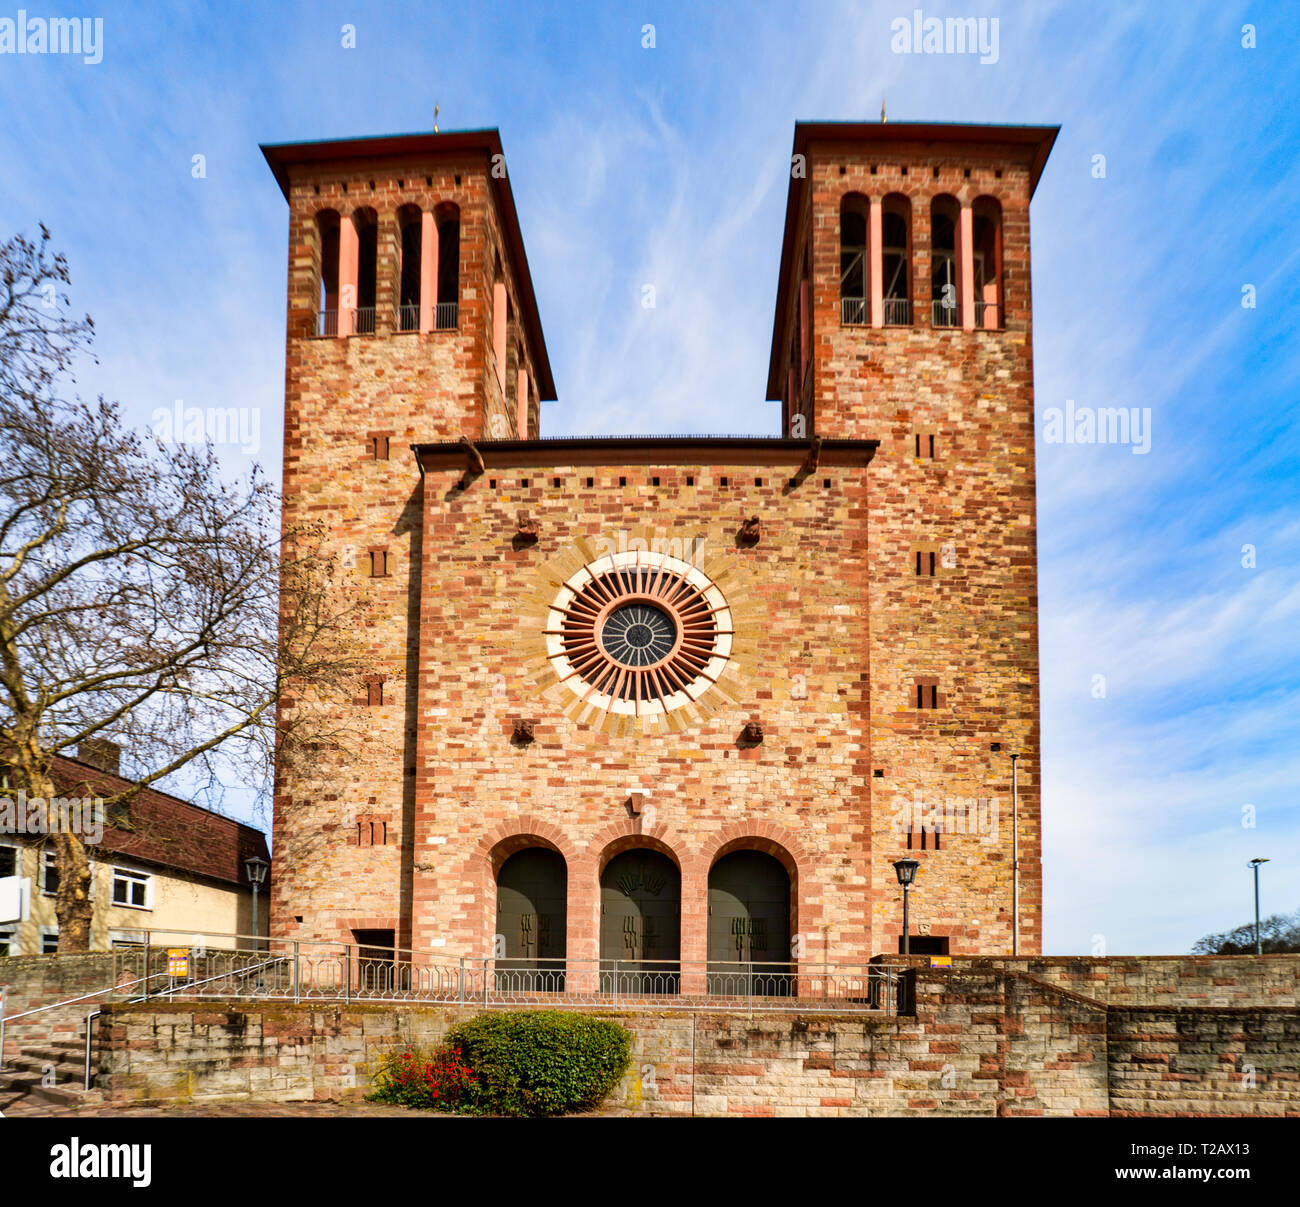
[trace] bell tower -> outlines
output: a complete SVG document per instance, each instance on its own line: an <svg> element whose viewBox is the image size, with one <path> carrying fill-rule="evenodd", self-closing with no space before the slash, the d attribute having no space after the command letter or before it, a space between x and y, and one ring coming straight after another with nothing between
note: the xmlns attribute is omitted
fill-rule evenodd
<svg viewBox="0 0 1300 1207"><path fill-rule="evenodd" d="M540 434L540 403L556 396L501 143L495 129L271 145L261 148L289 206L283 505L285 531L309 520L324 525L330 545L375 605L375 624L367 630L368 672L356 699L335 702L340 714L366 709L359 745L335 775L320 767L310 783L296 783L285 773L277 784L274 827L278 876L272 907L273 933L356 941L409 943L416 650L420 606L421 476L409 446L426 441L532 440Z"/></svg>
<svg viewBox="0 0 1300 1207"><path fill-rule="evenodd" d="M784 436L871 439L881 442L867 477L873 933L876 951L891 952L901 931L892 861L907 855L922 861L911 898L930 950L1041 951L1041 858L1034 428L1029 206L1058 128L881 122L796 125L767 396L781 403ZM1012 753L1017 754L1018 869L1012 868ZM1013 915L1013 883L1019 871L1019 918Z"/></svg>

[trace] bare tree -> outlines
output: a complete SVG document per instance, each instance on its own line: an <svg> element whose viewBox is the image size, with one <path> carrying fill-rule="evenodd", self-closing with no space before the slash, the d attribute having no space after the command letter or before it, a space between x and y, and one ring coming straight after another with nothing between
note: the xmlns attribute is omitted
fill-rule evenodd
<svg viewBox="0 0 1300 1207"><path fill-rule="evenodd" d="M287 763L342 736L323 730L315 712L288 707L297 699L334 696L353 685L362 666L355 640L366 603L337 585L338 565L322 552L323 531L281 532L277 494L256 470L236 483L225 482L212 447L171 444L130 431L115 403L63 396L78 358L89 354L94 324L68 317L68 269L43 226L39 243L18 236L0 247L0 700L0 768L32 798L55 799L54 760L92 739L113 739L135 756L133 787L103 801L110 811L143 787L187 767L233 765L264 793L270 789L277 758ZM46 822L57 852L59 951L87 951L91 932L90 870L84 841L51 811Z"/></svg>
<svg viewBox="0 0 1300 1207"><path fill-rule="evenodd" d="M1275 915L1262 919L1260 925L1261 950L1263 954L1300 953L1300 910L1290 915ZM1253 954L1255 950L1255 924L1250 922L1226 932L1204 936L1193 945L1192 954L1211 954L1232 955Z"/></svg>

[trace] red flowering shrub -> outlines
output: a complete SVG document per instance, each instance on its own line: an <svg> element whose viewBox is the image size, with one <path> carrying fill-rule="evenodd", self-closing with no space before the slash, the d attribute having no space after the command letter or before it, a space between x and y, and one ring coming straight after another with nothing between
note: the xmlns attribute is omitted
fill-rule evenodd
<svg viewBox="0 0 1300 1207"><path fill-rule="evenodd" d="M376 1074L374 1091L368 1096L370 1100L426 1109L456 1111L466 1093L477 1081L476 1073L463 1061L460 1048L441 1047L431 1053L422 1049L409 1046L383 1055Z"/></svg>

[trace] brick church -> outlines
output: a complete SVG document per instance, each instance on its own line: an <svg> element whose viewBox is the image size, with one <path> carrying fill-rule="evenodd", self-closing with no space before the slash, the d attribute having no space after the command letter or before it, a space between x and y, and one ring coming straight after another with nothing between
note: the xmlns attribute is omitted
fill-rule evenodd
<svg viewBox="0 0 1300 1207"><path fill-rule="evenodd" d="M1040 742L1029 208L1057 128L888 122L796 124L768 374L773 436L546 438L541 417L556 391L502 146L494 129L277 145L262 149L290 207L283 482L285 525L323 520L378 619L363 635L371 666L354 697L327 705L358 732L344 758L277 777L272 934L530 963L624 961L651 966L853 963L900 950L904 912L894 861L919 861L910 899L911 951L962 954L1039 953L1041 942Z"/></svg>

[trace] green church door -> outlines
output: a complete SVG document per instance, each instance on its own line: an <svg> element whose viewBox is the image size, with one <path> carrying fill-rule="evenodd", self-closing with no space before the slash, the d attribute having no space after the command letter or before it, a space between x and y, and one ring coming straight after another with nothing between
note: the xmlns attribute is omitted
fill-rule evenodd
<svg viewBox="0 0 1300 1207"><path fill-rule="evenodd" d="M674 863L660 852L638 848L613 857L601 876L601 983L603 992L651 995L674 995L680 992L680 872Z"/></svg>
<svg viewBox="0 0 1300 1207"><path fill-rule="evenodd" d="M740 850L720 858L710 872L708 942L709 993L751 996L790 996L793 990L793 970L790 963L790 882L786 870L775 858L758 851Z"/></svg>
<svg viewBox="0 0 1300 1207"><path fill-rule="evenodd" d="M497 915L496 988L498 992L561 992L564 988L564 960L566 952L567 898L567 867L560 853L543 848L528 848L508 857L497 876Z"/></svg>

